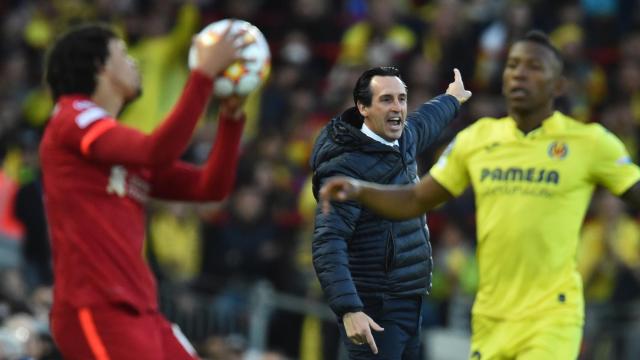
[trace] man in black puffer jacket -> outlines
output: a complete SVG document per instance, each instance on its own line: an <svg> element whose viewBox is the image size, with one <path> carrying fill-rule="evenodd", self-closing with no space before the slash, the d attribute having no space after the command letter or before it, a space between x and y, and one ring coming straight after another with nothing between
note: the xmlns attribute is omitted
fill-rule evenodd
<svg viewBox="0 0 640 360"><path fill-rule="evenodd" d="M325 216L319 207L316 212L314 236L312 250L314 267L330 306L337 316L341 334L352 359L417 359L420 351L420 323L422 299L430 289L432 264L429 236L425 216L405 221L390 221L379 217L354 202L332 203L334 209ZM414 112L407 116L407 92L398 70L392 67L380 67L365 71L357 81L353 93L355 105L330 121L317 138L311 160L313 172L313 190L316 200L322 183L332 176L343 175L381 184L407 184L419 181L416 156L437 140L440 133L457 115L460 105L470 97L471 93L465 89L458 71L454 70L454 80L443 95L423 104Z"/></svg>

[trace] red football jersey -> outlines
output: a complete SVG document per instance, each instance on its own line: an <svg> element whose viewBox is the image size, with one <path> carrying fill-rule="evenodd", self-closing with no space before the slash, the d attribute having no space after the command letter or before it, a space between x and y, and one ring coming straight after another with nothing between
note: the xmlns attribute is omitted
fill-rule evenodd
<svg viewBox="0 0 640 360"><path fill-rule="evenodd" d="M67 96L59 99L40 146L46 209L52 245L55 278L54 303L81 306L105 302L127 302L142 311L157 308L155 279L143 258L143 244L145 237L145 226L144 207L149 191L150 170L97 162L85 156L91 141L115 125L115 120L86 97L78 96Z"/></svg>
<svg viewBox="0 0 640 360"><path fill-rule="evenodd" d="M59 306L79 307L107 303L126 303L140 311L157 309L155 280L143 256L143 244L145 237L145 204L149 196L165 199L196 201L208 201L221 200L231 191L235 177L244 118L234 119L221 114L216 135L209 158L203 168L179 161L179 157L186 147L199 117L202 113L212 91L212 80L195 70L190 76L180 99L167 118L153 133L148 135L119 124L105 111L85 96L64 96L59 98L40 145L44 190L44 200L52 245L54 269L54 310Z"/></svg>

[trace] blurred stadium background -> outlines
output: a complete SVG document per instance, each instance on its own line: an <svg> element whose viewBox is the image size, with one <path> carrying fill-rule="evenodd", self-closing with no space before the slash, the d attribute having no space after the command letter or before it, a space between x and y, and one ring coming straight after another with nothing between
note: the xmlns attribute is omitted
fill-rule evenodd
<svg viewBox="0 0 640 360"><path fill-rule="evenodd" d="M545 30L564 55L570 91L557 103L561 110L583 121L601 123L622 139L636 162L640 153L640 3L636 0L436 0L191 0L1 0L0 5L0 144L2 163L0 171L0 359L57 359L49 334L47 312L51 299L50 257L40 195L37 146L52 105L41 79L45 51L56 35L72 24L90 20L106 21L120 30L139 62L144 79L144 95L121 115L125 122L146 131L153 129L174 102L187 75L187 53L192 35L209 22L231 17L247 20L259 27L268 39L273 55L272 75L266 84L249 99L249 118L235 192L223 203L201 205L153 203L149 211L146 255L158 277L162 309L171 320L178 323L205 359L293 359L314 360L343 358L334 318L324 303L311 263L310 246L315 203L310 194L308 158L317 130L332 116L351 105L351 88L362 70L371 66L393 64L400 66L409 89L410 108L444 91L456 66L474 95L453 125L442 136L441 143L421 159L423 174L452 135L481 116L496 116L506 113L500 94L501 69L509 42L533 27ZM581 359L640 359L640 218L613 197L598 191L589 213L577 259L584 278L588 309ZM468 194L429 215L435 261L433 292L424 306L424 359L465 359L469 339L469 312L477 280L474 256L475 227L472 195ZM185 158L199 163L207 155L215 127L212 112L204 119Z"/></svg>

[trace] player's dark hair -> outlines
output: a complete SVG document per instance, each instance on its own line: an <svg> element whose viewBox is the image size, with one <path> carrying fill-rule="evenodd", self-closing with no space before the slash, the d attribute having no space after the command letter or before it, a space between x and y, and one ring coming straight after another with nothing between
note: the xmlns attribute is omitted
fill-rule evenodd
<svg viewBox="0 0 640 360"><path fill-rule="evenodd" d="M391 66L386 66L384 67L376 67L365 71L358 79L353 90L353 97L356 107L359 102L366 106L370 106L372 102L372 94L370 86L371 80L374 76L391 76L401 78L398 68Z"/></svg>
<svg viewBox="0 0 640 360"><path fill-rule="evenodd" d="M112 29L102 24L78 25L58 38L47 55L45 77L46 81L50 87L54 100L65 94L73 94L71 93L90 95L94 92L96 85L96 76L100 67L104 65L109 54L108 44L111 39L118 37Z"/></svg>
<svg viewBox="0 0 640 360"><path fill-rule="evenodd" d="M515 42L525 41L532 42L542 46L550 50L559 63L560 67L560 74L562 71L563 65L563 58L560 52L550 41L546 33L542 31L538 30L530 30L522 37Z"/></svg>

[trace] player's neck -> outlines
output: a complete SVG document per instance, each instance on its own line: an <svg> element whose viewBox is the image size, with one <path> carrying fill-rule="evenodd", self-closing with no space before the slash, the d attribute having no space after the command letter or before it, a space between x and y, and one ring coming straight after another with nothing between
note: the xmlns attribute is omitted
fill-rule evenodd
<svg viewBox="0 0 640 360"><path fill-rule="evenodd" d="M513 111L509 112L510 116L514 119L518 127L522 132L526 134L531 131L541 126L542 122L546 119L552 116L554 111L552 108L542 108L541 110L529 112Z"/></svg>
<svg viewBox="0 0 640 360"><path fill-rule="evenodd" d="M116 92L112 90L109 86L99 84L94 92L92 96L92 101L105 110L111 115L115 118L118 115L124 104L124 98Z"/></svg>

